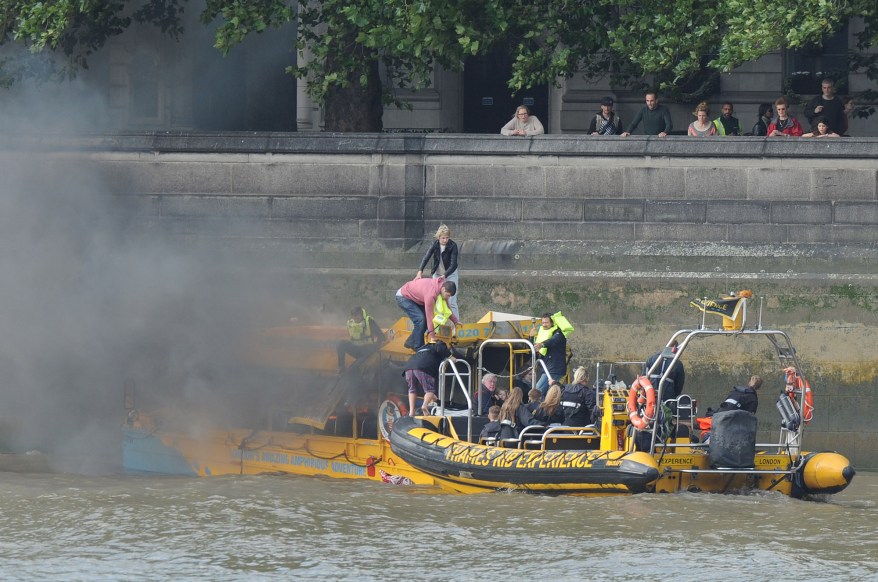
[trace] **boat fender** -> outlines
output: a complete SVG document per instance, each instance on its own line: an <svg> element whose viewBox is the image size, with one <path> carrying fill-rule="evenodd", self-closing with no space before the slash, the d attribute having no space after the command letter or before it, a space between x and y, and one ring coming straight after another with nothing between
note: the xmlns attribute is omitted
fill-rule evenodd
<svg viewBox="0 0 878 582"><path fill-rule="evenodd" d="M644 376L638 376L630 387L627 405L627 409L631 423L636 428L642 430L646 428L655 416L656 397L654 388L648 377ZM643 415L637 414L641 404L644 405Z"/></svg>

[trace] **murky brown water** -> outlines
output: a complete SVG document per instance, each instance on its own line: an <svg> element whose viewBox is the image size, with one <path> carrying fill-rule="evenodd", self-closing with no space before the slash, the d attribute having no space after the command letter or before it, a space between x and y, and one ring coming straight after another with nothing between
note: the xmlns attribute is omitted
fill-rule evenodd
<svg viewBox="0 0 878 582"><path fill-rule="evenodd" d="M207 479L0 473L0 569L7 580L245 580L308 579L484 580L488 579L575 580L598 579L641 580L669 578L727 580L878 580L876 528L878 521L878 473L858 474L849 490L822 502L793 500L778 494L730 495L680 494L589 499L504 493L469 496L454 496L395 486L287 476L229 477Z"/></svg>

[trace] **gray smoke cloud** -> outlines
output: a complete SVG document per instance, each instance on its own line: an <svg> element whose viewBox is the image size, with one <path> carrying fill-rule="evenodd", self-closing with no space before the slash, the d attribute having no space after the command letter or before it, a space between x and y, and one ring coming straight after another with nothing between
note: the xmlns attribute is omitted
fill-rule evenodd
<svg viewBox="0 0 878 582"><path fill-rule="evenodd" d="M108 87L112 74L118 83L119 56L137 46L158 57L158 85L175 90L164 97L171 105L166 121L201 129L290 129L295 120L295 80L282 72L290 60L290 29L248 42L225 61L212 46L211 31L197 24L200 2L187 12L189 43L176 44L150 31L131 30L123 35L125 46L109 46L92 56L90 69L73 80L57 83L22 82L0 93L0 452L38 449L63 462L62 470L84 472L118 470L125 384L136 386L138 409L194 410L216 422L252 421L284 388L239 366L242 342L251 328L285 324L291 315L309 314L308 323L320 323L313 310L300 306L293 271L298 258L286 256L283 269L260 263L265 254L248 253L208 241L163 234L162 227L144 218L129 193L113 191L85 153L51 154L21 147L43 138L49 144L56 135L125 130L118 95ZM0 58L21 48L8 44L0 48ZM270 95L274 102L253 102L259 95ZM236 232L234 216L226 221L230 232Z"/></svg>

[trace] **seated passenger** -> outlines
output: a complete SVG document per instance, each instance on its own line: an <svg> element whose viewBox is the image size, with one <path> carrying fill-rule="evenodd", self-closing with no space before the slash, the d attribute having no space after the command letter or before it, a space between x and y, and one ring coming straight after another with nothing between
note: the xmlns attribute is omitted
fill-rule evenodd
<svg viewBox="0 0 878 582"><path fill-rule="evenodd" d="M497 384L497 374L489 373L484 375L474 404L479 410L478 414L483 416L487 414L491 406L496 405L502 405L502 401L496 388ZM481 401L481 405L479 407L479 401Z"/></svg>
<svg viewBox="0 0 878 582"><path fill-rule="evenodd" d="M482 430L479 436L480 441L487 439L495 439L499 437L500 433L500 427L499 418L501 407L497 405L492 405L488 410L488 417L489 421Z"/></svg>
<svg viewBox="0 0 878 582"><path fill-rule="evenodd" d="M565 421L564 413L560 404L561 398L561 390L560 386L557 382L553 382L549 389L545 400L535 408L531 422L532 425L547 426L554 424L560 425ZM539 389L533 389L538 393Z"/></svg>
<svg viewBox="0 0 878 582"><path fill-rule="evenodd" d="M539 408L542 398L542 394L539 389L533 388L528 391L528 400L527 405L529 411L532 415L538 406Z"/></svg>
<svg viewBox="0 0 878 582"><path fill-rule="evenodd" d="M500 438L504 439L511 438L518 438L521 429L529 425L531 421L531 414L527 409L527 405L523 403L523 393L520 388L516 387L511 390L508 397L501 408L499 419L501 426L501 431Z"/></svg>
<svg viewBox="0 0 878 582"><path fill-rule="evenodd" d="M596 401L596 391L588 385L588 373L586 369L580 366L574 372L573 383L563 387L561 394L561 400L560 404L563 410L564 418L564 425L581 427L590 425L594 422L593 418Z"/></svg>

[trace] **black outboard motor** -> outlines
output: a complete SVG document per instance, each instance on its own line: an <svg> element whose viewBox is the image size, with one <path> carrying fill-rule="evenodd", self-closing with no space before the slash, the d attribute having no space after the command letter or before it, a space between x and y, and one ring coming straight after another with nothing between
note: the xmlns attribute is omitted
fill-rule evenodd
<svg viewBox="0 0 878 582"><path fill-rule="evenodd" d="M782 393L776 402L776 406L782 418L782 427L790 431L794 431L797 430L801 422L801 418L793 402L786 393Z"/></svg>
<svg viewBox="0 0 878 582"><path fill-rule="evenodd" d="M709 446L710 467L715 468L727 468L738 469L754 467L757 420L756 416L748 411L740 410L733 410L714 413L712 419L712 425Z"/></svg>

